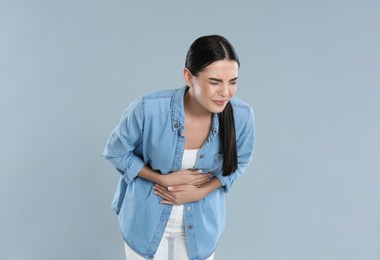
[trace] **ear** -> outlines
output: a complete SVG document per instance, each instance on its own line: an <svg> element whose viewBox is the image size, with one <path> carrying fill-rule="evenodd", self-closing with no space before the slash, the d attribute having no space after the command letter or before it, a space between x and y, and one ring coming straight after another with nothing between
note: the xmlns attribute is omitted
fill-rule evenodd
<svg viewBox="0 0 380 260"><path fill-rule="evenodd" d="M191 87L193 86L192 81L192 75L190 71L188 70L190 69L184 68L183 73L185 82L187 86Z"/></svg>

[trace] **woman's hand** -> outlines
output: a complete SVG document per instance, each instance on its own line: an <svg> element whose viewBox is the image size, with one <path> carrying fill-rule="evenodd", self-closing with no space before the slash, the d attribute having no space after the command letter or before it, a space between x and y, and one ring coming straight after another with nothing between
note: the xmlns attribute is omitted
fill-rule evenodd
<svg viewBox="0 0 380 260"><path fill-rule="evenodd" d="M206 190L201 187L203 186L186 185L170 186L167 188L157 184L152 187L155 191L154 193L164 199L159 202L166 204L180 205L191 202L195 202L200 200L204 198L207 194Z"/></svg>
<svg viewBox="0 0 380 260"><path fill-rule="evenodd" d="M204 173L203 174L201 170L180 170L164 175L162 175L163 180L160 184L167 187L171 186L186 185L200 186L204 184L209 181L212 176L210 173Z"/></svg>

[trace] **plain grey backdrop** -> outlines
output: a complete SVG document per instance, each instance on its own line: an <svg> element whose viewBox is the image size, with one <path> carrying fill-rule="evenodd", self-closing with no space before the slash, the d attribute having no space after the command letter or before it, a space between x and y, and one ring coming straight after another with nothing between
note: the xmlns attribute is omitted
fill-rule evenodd
<svg viewBox="0 0 380 260"><path fill-rule="evenodd" d="M237 96L251 104L256 114L256 144L254 162L228 195L226 231L216 253L216 260L245 259L270 260L379 260L380 222L380 136L380 68L379 1L362 0L282 1L138 1L120 0L12 1L0 0L0 260L87 260L124 259L123 245L116 216L109 206L118 180L118 173L101 156L107 137L130 102L139 96L152 91L183 86L182 71L186 52L193 39L206 34L220 34L226 36L234 45L241 59Z"/></svg>

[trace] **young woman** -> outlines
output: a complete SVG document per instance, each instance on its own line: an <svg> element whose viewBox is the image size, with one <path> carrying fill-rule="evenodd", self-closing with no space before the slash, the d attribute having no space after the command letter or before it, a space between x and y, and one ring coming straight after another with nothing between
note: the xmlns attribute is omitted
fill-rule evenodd
<svg viewBox="0 0 380 260"><path fill-rule="evenodd" d="M235 97L240 62L232 45L223 36L211 35L201 37L194 41L188 51L183 73L186 86L179 89L161 91L146 95L136 100L127 108L118 125L110 135L103 154L116 168L120 172L121 176L112 205L119 217L121 231L125 242L125 249L128 260L143 259L176 259L213 259L214 253L223 232L225 223L225 193L229 191L233 183L246 169L252 157L254 141L254 120L252 107Z"/></svg>

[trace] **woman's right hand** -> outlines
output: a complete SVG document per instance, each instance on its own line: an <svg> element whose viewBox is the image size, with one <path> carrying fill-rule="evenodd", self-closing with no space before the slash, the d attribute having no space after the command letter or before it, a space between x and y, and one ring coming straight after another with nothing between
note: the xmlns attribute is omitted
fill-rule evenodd
<svg viewBox="0 0 380 260"><path fill-rule="evenodd" d="M210 180L213 174L209 173L204 173L203 174L201 170L194 169L196 170L183 170L175 171L165 175L162 175L163 179L163 183L162 184L166 187L170 186L185 185L189 185L200 186L204 184Z"/></svg>

